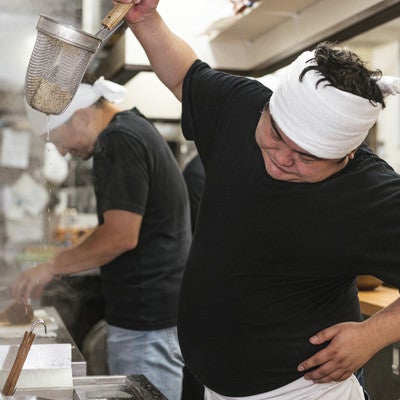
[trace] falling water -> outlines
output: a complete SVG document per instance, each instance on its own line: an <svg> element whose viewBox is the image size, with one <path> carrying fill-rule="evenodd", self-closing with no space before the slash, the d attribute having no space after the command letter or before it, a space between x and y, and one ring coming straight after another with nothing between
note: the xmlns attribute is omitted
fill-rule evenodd
<svg viewBox="0 0 400 400"><path fill-rule="evenodd" d="M49 124L50 116L49 114L45 115L47 116L47 132L46 141L50 141L50 131Z"/></svg>
<svg viewBox="0 0 400 400"><path fill-rule="evenodd" d="M44 248L47 248L49 244L49 235L50 233L49 228L51 225L51 210L49 206L47 208L47 224L45 225L44 244L43 242ZM49 126L50 116L49 114L46 114L47 129L46 130L46 142L50 142L50 130ZM51 186L49 186L48 188L49 196L49 200L51 197ZM47 149L46 147L46 151L49 151L48 147Z"/></svg>

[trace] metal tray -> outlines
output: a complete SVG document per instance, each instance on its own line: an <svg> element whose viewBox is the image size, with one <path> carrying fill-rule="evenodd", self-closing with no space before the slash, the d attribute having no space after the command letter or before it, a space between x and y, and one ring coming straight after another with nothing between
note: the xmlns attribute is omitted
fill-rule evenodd
<svg viewBox="0 0 400 400"><path fill-rule="evenodd" d="M78 377L74 378L74 385L73 400L154 400L168 400L144 375L131 375L129 376L94 376Z"/></svg>
<svg viewBox="0 0 400 400"><path fill-rule="evenodd" d="M29 389L17 390L14 396L4 396L0 395L0 400L168 400L144 375L131 375L129 376L81 376L73 378L73 389L60 388L42 389Z"/></svg>

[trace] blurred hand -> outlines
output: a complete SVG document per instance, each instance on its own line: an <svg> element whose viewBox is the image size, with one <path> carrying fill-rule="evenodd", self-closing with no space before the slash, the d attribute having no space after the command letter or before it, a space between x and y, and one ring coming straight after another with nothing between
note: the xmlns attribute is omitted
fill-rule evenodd
<svg viewBox="0 0 400 400"><path fill-rule="evenodd" d="M379 349L364 328L364 323L350 322L338 324L323 330L318 333L310 339L311 344L319 345L326 342L330 342L327 347L321 350L298 366L298 371L306 371L312 368L317 367L312 371L306 372L304 376L307 380L312 380L316 383L324 383L336 381L343 381L366 363Z"/></svg>
<svg viewBox="0 0 400 400"><path fill-rule="evenodd" d="M48 262L39 265L33 268L23 271L14 282L12 285L12 291L13 295L17 301L21 303L28 304L31 297L38 298L40 297L46 284L48 284L55 276L52 272L52 263Z"/></svg>
<svg viewBox="0 0 400 400"><path fill-rule="evenodd" d="M114 0L113 2L114 4L123 3L134 3L135 5L125 16L125 20L130 24L134 24L143 20L155 11L157 7L159 0Z"/></svg>

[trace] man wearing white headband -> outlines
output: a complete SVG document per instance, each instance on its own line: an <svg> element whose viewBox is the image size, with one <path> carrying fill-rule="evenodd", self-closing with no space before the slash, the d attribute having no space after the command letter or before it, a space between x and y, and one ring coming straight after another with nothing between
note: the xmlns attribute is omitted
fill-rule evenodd
<svg viewBox="0 0 400 400"><path fill-rule="evenodd" d="M28 115L35 133L52 142L63 155L70 153L84 159L93 158L93 177L99 225L92 233L76 245L59 251L52 260L23 272L14 283L13 292L18 300L26 302L32 294L39 294L45 285L56 277L100 267L103 293L105 300L105 319L107 323L107 348L109 372L114 375L144 375L169 399L180 399L183 363L180 355L176 327L176 312L179 286L191 239L189 202L184 180L175 158L166 141L151 123L135 108L123 111L115 104L125 96L126 88L101 78L92 84L82 83L67 110L59 116L50 116L48 126L46 116L28 107Z"/></svg>
<svg viewBox="0 0 400 400"><path fill-rule="evenodd" d="M362 143L384 104L384 95L398 92L398 80L380 78L380 73L369 70L355 54L322 43L313 51L302 54L288 69L275 93L255 80L215 71L198 59L194 51L168 28L157 11L158 0L117 0L136 4L124 17L148 55L153 70L182 103L182 126L186 138L195 141L206 172L206 179L193 241L183 277L178 312L178 334L184 361L191 372L205 388L205 399L286 400L364 400L364 393L354 374L375 354L384 347L400 340L400 299L363 322L357 295L356 276L362 274L375 275L393 285L400 287L400 175Z"/></svg>

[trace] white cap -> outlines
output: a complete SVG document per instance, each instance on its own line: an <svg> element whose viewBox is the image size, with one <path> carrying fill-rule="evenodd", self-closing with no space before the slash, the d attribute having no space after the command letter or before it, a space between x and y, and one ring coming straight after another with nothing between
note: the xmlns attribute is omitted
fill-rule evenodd
<svg viewBox="0 0 400 400"><path fill-rule="evenodd" d="M91 106L102 97L113 103L118 103L122 101L127 93L127 89L123 86L111 81L103 79L105 77L100 77L93 85L84 83L80 84L75 95L70 104L64 112L58 115L50 115L48 118L47 115L36 110L31 107L25 102L28 119L31 125L32 130L36 136L40 136L48 131L58 127L70 119L77 110Z"/></svg>

